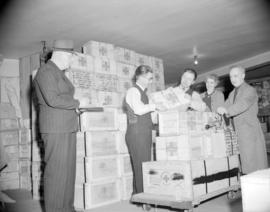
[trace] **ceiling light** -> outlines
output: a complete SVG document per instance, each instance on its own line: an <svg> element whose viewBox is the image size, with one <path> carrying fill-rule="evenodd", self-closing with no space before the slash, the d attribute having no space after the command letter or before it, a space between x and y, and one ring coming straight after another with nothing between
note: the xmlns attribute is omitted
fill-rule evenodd
<svg viewBox="0 0 270 212"><path fill-rule="evenodd" d="M198 65L198 56L196 55L194 55L194 62L193 60L194 64L194 65Z"/></svg>

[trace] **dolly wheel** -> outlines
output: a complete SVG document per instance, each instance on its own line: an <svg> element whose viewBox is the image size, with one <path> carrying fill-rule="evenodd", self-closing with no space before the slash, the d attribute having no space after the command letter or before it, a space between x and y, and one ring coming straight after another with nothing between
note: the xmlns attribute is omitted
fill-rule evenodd
<svg viewBox="0 0 270 212"><path fill-rule="evenodd" d="M151 205L147 204L143 204L142 207L144 211L150 211L151 209Z"/></svg>
<svg viewBox="0 0 270 212"><path fill-rule="evenodd" d="M236 191L229 191L227 195L227 198L230 200L232 200L236 198Z"/></svg>

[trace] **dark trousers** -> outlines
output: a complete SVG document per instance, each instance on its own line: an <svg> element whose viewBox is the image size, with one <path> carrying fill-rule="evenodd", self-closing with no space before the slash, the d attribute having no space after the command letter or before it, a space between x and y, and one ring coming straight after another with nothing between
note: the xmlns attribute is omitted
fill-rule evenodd
<svg viewBox="0 0 270 212"><path fill-rule="evenodd" d="M73 204L74 202L75 176L76 172L76 133L43 133L42 136L45 146L45 159L44 186L44 196L45 208L46 212L73 212L74 210Z"/></svg>
<svg viewBox="0 0 270 212"><path fill-rule="evenodd" d="M133 181L133 194L135 194L143 192L143 180L142 167L142 163L151 160L151 155L152 133L152 129L144 128L141 127L143 126L139 126L135 125L130 125L127 130L126 137L126 141L131 158L131 162L134 176Z"/></svg>

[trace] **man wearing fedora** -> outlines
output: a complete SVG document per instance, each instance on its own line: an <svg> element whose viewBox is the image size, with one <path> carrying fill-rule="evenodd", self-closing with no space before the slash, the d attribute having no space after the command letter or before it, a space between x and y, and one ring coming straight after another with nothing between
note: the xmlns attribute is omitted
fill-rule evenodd
<svg viewBox="0 0 270 212"><path fill-rule="evenodd" d="M46 212L70 212L74 211L73 207L76 165L76 131L78 130L77 109L79 106L79 101L74 99L74 88L69 79L65 76L64 72L70 65L72 59L74 44L72 40L55 40L53 44L53 50L51 59L39 69L33 81L36 92L39 110L39 126L42 139L44 141L45 151L45 155L44 159L46 164L44 174L44 199Z"/></svg>

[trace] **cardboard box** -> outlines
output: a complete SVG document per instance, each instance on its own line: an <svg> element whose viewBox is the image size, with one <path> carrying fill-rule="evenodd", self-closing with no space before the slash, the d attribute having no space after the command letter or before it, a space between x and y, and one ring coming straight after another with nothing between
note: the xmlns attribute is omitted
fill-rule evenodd
<svg viewBox="0 0 270 212"><path fill-rule="evenodd" d="M269 202L270 191L269 187L270 183L270 169L265 169L263 170L259 170L244 176L241 176L241 184L242 198L243 212L269 212L270 210L270 200Z"/></svg>
<svg viewBox="0 0 270 212"><path fill-rule="evenodd" d="M121 106L120 97L119 93L115 92L108 92L98 91L97 93L99 105L103 107L119 107Z"/></svg>
<svg viewBox="0 0 270 212"><path fill-rule="evenodd" d="M19 131L17 130L14 130L10 131L0 131L0 140L2 140L4 146L11 145L18 145L19 143Z"/></svg>
<svg viewBox="0 0 270 212"><path fill-rule="evenodd" d="M98 96L97 91L91 89L87 89L77 88L76 87L74 95L74 99L75 99L79 100L81 108L82 107L95 107L100 105L98 100Z"/></svg>
<svg viewBox="0 0 270 212"><path fill-rule="evenodd" d="M178 136L164 137L156 137L156 158L159 162L159 160L189 160L204 159L209 157L213 157L214 153L213 152L213 143L212 138L210 132L206 132L202 133L195 133L183 134Z"/></svg>
<svg viewBox="0 0 270 212"><path fill-rule="evenodd" d="M86 146L86 155L91 157L100 156L105 156L114 155L118 153L118 141L119 137L117 131L87 131L89 132L85 132Z"/></svg>
<svg viewBox="0 0 270 212"><path fill-rule="evenodd" d="M116 66L116 72L118 77L120 78L124 78L130 80L132 79L135 73L136 67L133 65L128 64L124 63L117 63Z"/></svg>
<svg viewBox="0 0 270 212"><path fill-rule="evenodd" d="M239 163L238 156L230 156L232 157L225 158L201 160L181 161L165 161L149 162L143 163L143 175L144 193L164 195L172 195L175 200L188 201L193 201L209 193L215 192L233 185L238 185L239 183L238 177L239 173Z"/></svg>
<svg viewBox="0 0 270 212"><path fill-rule="evenodd" d="M115 75L117 74L116 69L116 64L115 60L109 59L110 58L106 58L102 57L104 58L95 57L94 60L94 70L96 73L100 73L105 74Z"/></svg>
<svg viewBox="0 0 270 212"><path fill-rule="evenodd" d="M82 48L83 48L83 53L89 55L91 55L97 57L106 57L112 59L114 59L114 45L112 44L100 42L94 41L88 41L88 42L84 44Z"/></svg>
<svg viewBox="0 0 270 212"><path fill-rule="evenodd" d="M66 71L66 75L76 89L78 88L83 89L89 89L87 90L95 89L95 74L93 73L92 72L79 70L71 69L70 71L69 69L67 73Z"/></svg>
<svg viewBox="0 0 270 212"><path fill-rule="evenodd" d="M115 47L114 49L115 59L116 61L127 64L130 64L134 65L135 64L135 60L136 54L134 51L127 49L119 47Z"/></svg>
<svg viewBox="0 0 270 212"><path fill-rule="evenodd" d="M98 91L117 92L118 92L118 77L115 75L99 73L95 73L94 79L95 81L95 89Z"/></svg>
<svg viewBox="0 0 270 212"><path fill-rule="evenodd" d="M124 93L126 93L128 89L132 87L133 85L132 80L127 78L119 78L119 84L118 86L119 92Z"/></svg>
<svg viewBox="0 0 270 212"><path fill-rule="evenodd" d="M85 182L86 180L85 173L86 175L85 170L85 164L84 157L77 157L76 160L76 175L75 180L76 184L81 184Z"/></svg>
<svg viewBox="0 0 270 212"><path fill-rule="evenodd" d="M74 208L77 210L84 210L85 207L84 202L84 184L80 183L76 183L75 186L74 201Z"/></svg>
<svg viewBox="0 0 270 212"><path fill-rule="evenodd" d="M17 119L0 119L0 127L1 131L12 130L18 130L19 128L19 124Z"/></svg>
<svg viewBox="0 0 270 212"><path fill-rule="evenodd" d="M203 112L193 111L183 112L176 110L168 110L170 111L159 112L158 116L159 128L159 135L162 136L179 135L185 133L202 131L206 130L206 125L210 123L215 121L216 117L215 113L207 112Z"/></svg>
<svg viewBox="0 0 270 212"><path fill-rule="evenodd" d="M87 184L96 180L103 180L120 177L120 169L117 155L113 156L95 157L85 157L85 165L86 179Z"/></svg>
<svg viewBox="0 0 270 212"><path fill-rule="evenodd" d="M94 58L92 56L83 54L76 52L76 55L73 56L72 62L70 68L72 69L86 71L93 72L94 70Z"/></svg>
<svg viewBox="0 0 270 212"><path fill-rule="evenodd" d="M119 158L119 164L121 176L128 176L133 174L132 168L130 155L128 154L123 154L118 156Z"/></svg>
<svg viewBox="0 0 270 212"><path fill-rule="evenodd" d="M11 145L9 146L5 146L4 149L5 147L5 152L6 152L8 156L11 161L13 160L18 161L19 159L19 146L17 145Z"/></svg>
<svg viewBox="0 0 270 212"><path fill-rule="evenodd" d="M110 204L120 201L121 198L120 189L119 179L110 179L112 180L104 181L97 181L91 184L87 183L84 184L85 188L85 209L90 209Z"/></svg>
<svg viewBox="0 0 270 212"><path fill-rule="evenodd" d="M133 175L129 175L129 176L122 177L121 180L121 200L130 200L133 192Z"/></svg>
<svg viewBox="0 0 270 212"><path fill-rule="evenodd" d="M102 130L100 131L109 130L116 130L118 129L118 125L117 110L113 109L107 109L103 112L86 112L80 115L80 131L84 132L85 131L89 131Z"/></svg>
<svg viewBox="0 0 270 212"><path fill-rule="evenodd" d="M136 53L135 61L135 65L138 66L143 65L147 65L151 67L152 65L151 57L149 56L138 53Z"/></svg>

